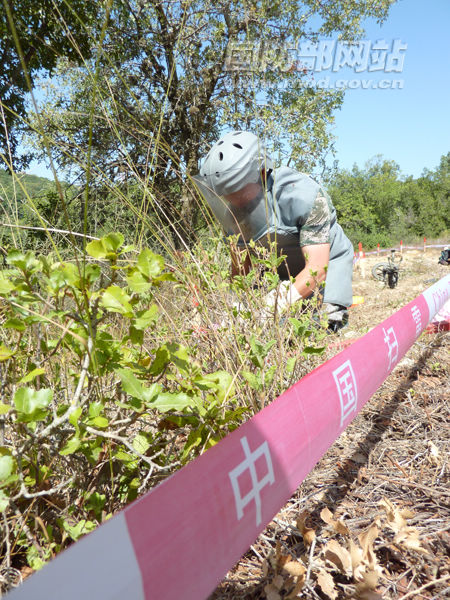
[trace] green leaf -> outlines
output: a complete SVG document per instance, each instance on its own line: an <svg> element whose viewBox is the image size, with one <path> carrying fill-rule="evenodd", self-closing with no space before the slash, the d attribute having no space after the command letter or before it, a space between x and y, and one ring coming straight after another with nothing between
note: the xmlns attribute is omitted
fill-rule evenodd
<svg viewBox="0 0 450 600"><path fill-rule="evenodd" d="M31 381L36 377L45 373L45 369L43 368L37 368L35 369L34 369L22 378L18 383L19 385L30 382Z"/></svg>
<svg viewBox="0 0 450 600"><path fill-rule="evenodd" d="M264 360L272 347L276 342L275 340L271 340L265 345L258 341L254 335L252 335L249 341L251 350L251 354L250 357L253 364L261 369L264 365Z"/></svg>
<svg viewBox="0 0 450 600"><path fill-rule="evenodd" d="M115 371L119 376L121 380L123 390L133 398L137 399L147 404L151 403L159 393L161 389L160 385L156 383L151 384L149 387L145 387L141 381L135 376L131 369L120 368L115 370ZM135 410L142 410L142 406L135 406Z"/></svg>
<svg viewBox="0 0 450 600"><path fill-rule="evenodd" d="M26 553L27 561L29 566L35 571L39 570L47 563L42 558L38 549L34 545L30 545ZM48 554L48 559L51 553L49 547L45 553Z"/></svg>
<svg viewBox="0 0 450 600"><path fill-rule="evenodd" d="M176 277L175 277L173 273L169 272L170 273L164 273L160 275L157 277L153 278L153 284L159 285L159 283L167 281L176 282L178 281Z"/></svg>
<svg viewBox="0 0 450 600"><path fill-rule="evenodd" d="M213 383L216 391L216 396L221 403L227 398L229 398L234 395L233 377L227 372L222 370L220 370L210 374L203 375L202 379L207 381ZM194 382L197 384L197 380L195 378Z"/></svg>
<svg viewBox="0 0 450 600"><path fill-rule="evenodd" d="M113 261L117 256L117 250L122 246L124 239L123 235L120 233L111 233L98 240L94 240L87 244L86 249L87 253L94 258L100 259L105 258Z"/></svg>
<svg viewBox="0 0 450 600"><path fill-rule="evenodd" d="M131 323L130 326L128 336L133 345L140 346L143 344L144 338L144 331L142 330L137 330Z"/></svg>
<svg viewBox="0 0 450 600"><path fill-rule="evenodd" d="M64 456L69 455L74 453L79 449L81 445L81 441L78 436L72 436L66 443L64 447L60 450L59 454Z"/></svg>
<svg viewBox="0 0 450 600"><path fill-rule="evenodd" d="M89 425L91 425L98 428L104 428L108 427L109 422L108 419L102 416L98 416L93 419L88 420Z"/></svg>
<svg viewBox="0 0 450 600"><path fill-rule="evenodd" d="M166 412L170 410L175 410L179 411L191 406L192 405L192 401L191 397L186 394L182 392L175 393L169 392L163 392L157 396L157 399L152 402L150 406L157 409L162 412Z"/></svg>
<svg viewBox="0 0 450 600"><path fill-rule="evenodd" d="M53 271L50 277L50 281L57 289L62 287L65 285L75 288L79 289L81 286L80 274L78 269L76 265L72 263L59 263L57 270Z"/></svg>
<svg viewBox="0 0 450 600"><path fill-rule="evenodd" d="M14 402L18 415L18 421L23 422L28 422L44 420L47 415L47 408L51 401L53 396L53 391L49 389L34 390L34 389L25 387L17 390L14 397Z"/></svg>
<svg viewBox="0 0 450 600"><path fill-rule="evenodd" d="M128 285L132 291L140 294L144 294L150 290L152 286L152 284L137 268L131 270L127 275L126 279Z"/></svg>
<svg viewBox="0 0 450 600"><path fill-rule="evenodd" d="M204 426L198 428L191 431L186 441L182 454L181 459L184 461L192 450L200 445L202 441L202 437Z"/></svg>
<svg viewBox="0 0 450 600"><path fill-rule="evenodd" d="M318 355L322 354L325 350L325 347L318 347L318 348L310 346L307 346L303 348L302 354L307 355Z"/></svg>
<svg viewBox="0 0 450 600"><path fill-rule="evenodd" d="M92 531L97 527L96 523L90 521L82 520L78 523L76 525L72 525L66 521L58 520L58 521L73 540L76 541L82 536Z"/></svg>
<svg viewBox="0 0 450 600"><path fill-rule="evenodd" d="M78 421L82 413L82 409L81 407L77 407L70 415L68 421L69 419L69 423L75 427L77 427Z"/></svg>
<svg viewBox="0 0 450 600"><path fill-rule="evenodd" d="M93 240L86 245L86 251L91 257L99 259L105 257L108 253L102 244L101 240Z"/></svg>
<svg viewBox="0 0 450 600"><path fill-rule="evenodd" d="M3 415L9 412L9 409L10 411L12 407L11 406L6 404L0 403L0 415Z"/></svg>
<svg viewBox="0 0 450 600"><path fill-rule="evenodd" d="M158 308L156 304L154 304L147 310L143 311L139 311L136 318L133 323L135 328L139 330L143 330L147 328L154 323L155 323L158 317Z"/></svg>
<svg viewBox="0 0 450 600"><path fill-rule="evenodd" d="M84 505L87 510L93 510L97 518L100 518L102 511L106 502L106 494L101 494L97 492L93 492L86 501L85 505Z"/></svg>
<svg viewBox="0 0 450 600"><path fill-rule="evenodd" d="M143 391L144 391L144 401L147 405L151 404L161 391L161 387L158 383L153 383L147 388L145 387Z"/></svg>
<svg viewBox="0 0 450 600"><path fill-rule="evenodd" d="M9 454L0 455L0 482L6 480L13 472L15 467L15 463L13 457Z"/></svg>
<svg viewBox="0 0 450 600"><path fill-rule="evenodd" d="M130 369L120 368L115 370L121 380L123 390L128 394L133 397L138 399L144 401L145 398L144 387L142 383L134 374Z"/></svg>
<svg viewBox="0 0 450 600"><path fill-rule="evenodd" d="M191 363L190 364L191 359L190 358L188 349L184 346L177 343L169 343L165 345L169 353L170 359L177 367L179 371L183 374L189 374Z"/></svg>
<svg viewBox="0 0 450 600"><path fill-rule="evenodd" d="M94 282L95 281L100 277L101 273L101 269L99 265L95 264L89 264L85 266L84 275L84 280L90 283Z"/></svg>
<svg viewBox="0 0 450 600"><path fill-rule="evenodd" d="M164 345L157 349L154 360L153 361L149 368L149 374L154 375L158 375L163 372L163 371L170 361L170 355L166 346Z"/></svg>
<svg viewBox="0 0 450 600"><path fill-rule="evenodd" d="M208 412L204 404L204 400L201 396L193 395L194 396L190 396L191 400L191 408L197 410L198 414L202 417L206 416Z"/></svg>
<svg viewBox="0 0 450 600"><path fill-rule="evenodd" d="M123 244L124 240L124 236L119 232L112 232L104 236L100 240L108 250L113 251L117 251Z"/></svg>
<svg viewBox="0 0 450 600"><path fill-rule="evenodd" d="M134 456L127 452L121 448L119 448L115 454L114 457L118 460L125 463L131 463L135 461L136 461L136 456Z"/></svg>
<svg viewBox="0 0 450 600"><path fill-rule="evenodd" d="M5 361L12 357L15 353L15 351L12 351L8 349L5 345L1 344L0 345L0 362Z"/></svg>
<svg viewBox="0 0 450 600"><path fill-rule="evenodd" d="M76 264L70 263L63 263L60 268L61 274L63 278L64 284L79 289L81 285L80 273Z"/></svg>
<svg viewBox="0 0 450 600"><path fill-rule="evenodd" d="M26 324L21 320L17 318L9 318L3 325L3 327L7 329L13 329L17 331L25 331L26 329Z"/></svg>
<svg viewBox="0 0 450 600"><path fill-rule="evenodd" d="M39 265L39 261L35 257L34 253L30 250L24 254L17 250L11 250L8 254L6 259L7 263L25 272L29 272Z"/></svg>
<svg viewBox="0 0 450 600"><path fill-rule="evenodd" d="M139 454L144 455L150 447L150 443L148 439L147 435L140 433L138 434L137 434L133 440L132 444L134 448Z"/></svg>
<svg viewBox="0 0 450 600"><path fill-rule="evenodd" d="M133 317L133 310L131 304L129 303L130 297L123 289L117 286L109 286L105 291L101 299L101 305L109 311L118 313L128 317Z"/></svg>
<svg viewBox="0 0 450 600"><path fill-rule="evenodd" d="M11 291L15 289L15 285L6 278L5 278L3 274L0 274L0 295L8 295L12 292Z"/></svg>
<svg viewBox="0 0 450 600"><path fill-rule="evenodd" d="M137 266L140 272L145 276L149 278L157 277L161 272L164 267L164 260L161 256L154 253L150 249L145 249L139 254L137 262Z"/></svg>
<svg viewBox="0 0 450 600"><path fill-rule="evenodd" d="M242 371L243 376L249 384L251 388L255 390L256 391L261 391L263 387L261 381L261 379L259 378L254 374L248 371Z"/></svg>
<svg viewBox="0 0 450 600"><path fill-rule="evenodd" d="M96 401L91 403L90 402L88 414L90 418L94 418L100 415L104 407L102 402Z"/></svg>
<svg viewBox="0 0 450 600"><path fill-rule="evenodd" d="M293 356L289 358L286 363L286 372L288 373L292 373L294 369L297 362L297 357L295 356Z"/></svg>
<svg viewBox="0 0 450 600"><path fill-rule="evenodd" d="M310 328L310 323L304 323L295 318L289 318L289 321L292 325L294 330L294 334L301 339L308 337L312 334L312 330Z"/></svg>

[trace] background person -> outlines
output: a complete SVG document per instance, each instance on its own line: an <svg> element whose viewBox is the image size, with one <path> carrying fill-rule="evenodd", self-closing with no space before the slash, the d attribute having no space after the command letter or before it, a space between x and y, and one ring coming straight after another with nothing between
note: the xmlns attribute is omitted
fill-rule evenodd
<svg viewBox="0 0 450 600"><path fill-rule="evenodd" d="M449 266L450 264L450 246L446 246L442 251L438 261L438 263L444 265Z"/></svg>
<svg viewBox="0 0 450 600"><path fill-rule="evenodd" d="M227 235L238 235L238 252L232 252L232 275L248 273L251 267L251 257L248 251L244 262L241 255L251 240L266 246L275 240L278 255L287 255L277 271L283 283L266 296L266 304L271 307L276 305L280 311L293 303L309 297L321 282L325 281L324 298L324 308L328 315L330 329L337 330L348 321L348 308L352 303L353 246L336 220L336 212L328 195L319 184L309 176L286 167L275 168L260 139L250 132L234 131L227 134L217 141L206 156L198 175L194 178L212 211L218 219Z"/></svg>

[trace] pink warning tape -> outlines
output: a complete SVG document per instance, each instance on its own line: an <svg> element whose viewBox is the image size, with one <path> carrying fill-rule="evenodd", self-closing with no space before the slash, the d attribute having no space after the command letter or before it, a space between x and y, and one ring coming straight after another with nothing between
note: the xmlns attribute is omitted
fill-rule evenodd
<svg viewBox="0 0 450 600"><path fill-rule="evenodd" d="M448 300L434 317L426 329L427 332L432 333L447 331L450 331L450 300Z"/></svg>
<svg viewBox="0 0 450 600"><path fill-rule="evenodd" d="M370 398L450 296L450 275L448 275L349 347L310 373L237 430L106 523L64 552L7 597L18 598L79 600L79 597L113 599L195 600L206 598L288 499L325 452Z"/></svg>

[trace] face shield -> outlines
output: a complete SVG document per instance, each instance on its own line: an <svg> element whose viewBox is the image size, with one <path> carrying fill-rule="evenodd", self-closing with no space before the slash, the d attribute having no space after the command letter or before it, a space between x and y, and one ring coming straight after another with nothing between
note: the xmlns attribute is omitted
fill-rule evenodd
<svg viewBox="0 0 450 600"><path fill-rule="evenodd" d="M194 176L194 180L199 190L213 213L218 220L227 235L240 235L243 241L248 242L252 239L256 241L266 233L274 222L271 195L266 193L261 181L247 183L241 190L225 195L219 195L206 185L200 176Z"/></svg>

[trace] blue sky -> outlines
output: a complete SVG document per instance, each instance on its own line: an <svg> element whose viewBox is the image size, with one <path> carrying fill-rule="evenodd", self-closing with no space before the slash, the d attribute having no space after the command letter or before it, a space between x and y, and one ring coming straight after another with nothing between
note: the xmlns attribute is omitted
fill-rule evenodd
<svg viewBox="0 0 450 600"><path fill-rule="evenodd" d="M433 169L437 167L441 156L450 151L450 36L448 30L450 23L450 0L399 0L391 9L386 22L381 26L369 19L365 24L366 33L364 39L372 44L383 38L388 44L397 39L408 46L403 53L404 63L402 73L355 73L350 69L344 68L331 76L350 80L389 79L402 79L403 89L351 89L346 92L343 107L336 114L332 132L336 138L335 144L336 156L340 168L351 169L355 163L362 168L367 160L378 154L398 163L403 175L420 176L424 168ZM44 165L33 164L29 171L38 175L52 177ZM326 72L314 74L316 79L327 76Z"/></svg>
<svg viewBox="0 0 450 600"><path fill-rule="evenodd" d="M347 91L342 109L336 113L334 129L336 156L340 168L351 168L354 163L362 168L367 160L379 153L387 159L396 161L400 166L403 175L420 176L424 168L433 169L438 166L441 156L450 151L450 0L430 0L427 4L422 0L401 0L391 8L386 24L380 26L372 21L366 21L364 39L375 42L383 38L388 42L398 38L408 46L404 54L403 73L386 73L384 77L404 79L403 89L353 89ZM353 73L352 78L371 78L370 73Z"/></svg>

